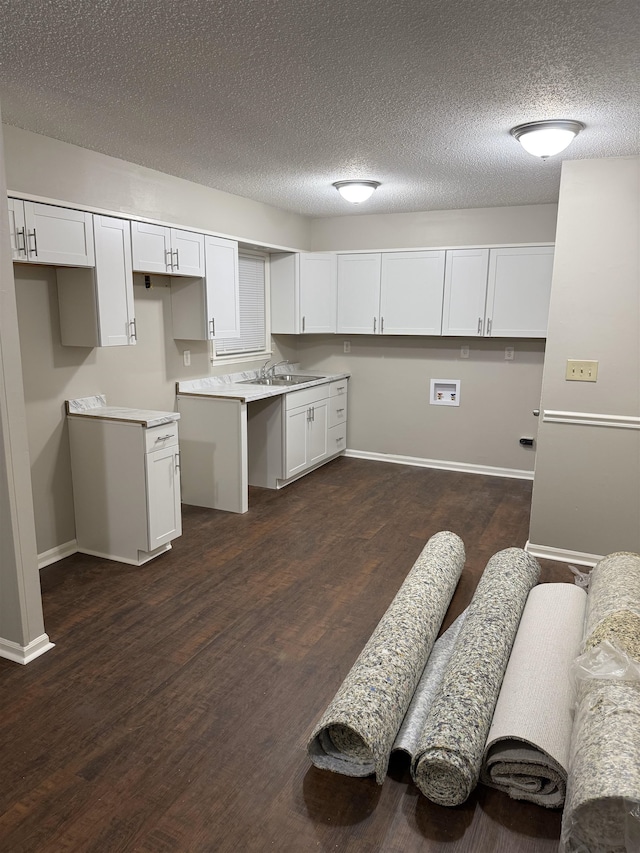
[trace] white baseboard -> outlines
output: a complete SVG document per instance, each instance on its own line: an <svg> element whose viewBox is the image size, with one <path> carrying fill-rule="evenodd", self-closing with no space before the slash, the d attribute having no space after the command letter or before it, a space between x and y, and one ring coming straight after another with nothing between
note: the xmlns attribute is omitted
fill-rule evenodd
<svg viewBox="0 0 640 853"><path fill-rule="evenodd" d="M400 464L453 471L527 480L533 480L533 471L517 469L503 468L441 460L436 460L392 454L387 454L346 449L345 455L349 457Z"/></svg>
<svg viewBox="0 0 640 853"><path fill-rule="evenodd" d="M47 634L42 634L41 636L32 641L26 646L22 646L14 642L0 638L0 657L25 665L54 647L54 643L51 643Z"/></svg>
<svg viewBox="0 0 640 853"><path fill-rule="evenodd" d="M538 558L579 565L588 566L593 566L603 558L601 555L597 555L546 546L537 545L527 541L524 550L533 556Z"/></svg>
<svg viewBox="0 0 640 853"><path fill-rule="evenodd" d="M41 569L51 564L74 554L78 551L76 539L74 539L39 554L38 555L38 567Z"/></svg>

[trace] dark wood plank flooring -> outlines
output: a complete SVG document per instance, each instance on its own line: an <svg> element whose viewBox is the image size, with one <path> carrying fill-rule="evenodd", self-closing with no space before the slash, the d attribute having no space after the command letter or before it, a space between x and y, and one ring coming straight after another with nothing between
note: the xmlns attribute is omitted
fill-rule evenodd
<svg viewBox="0 0 640 853"><path fill-rule="evenodd" d="M0 660L0 851L7 853L77 853L239 851L398 853L466 852L545 853L558 849L560 813L513 801L481 785L466 804L456 809L437 807L417 792L404 763L394 762L384 786L313 769L304 751L307 737L386 609L429 536L445 528L460 534L466 545L467 563L443 627L467 605L488 558L503 547L522 546L527 538L531 483L341 458L279 492L251 489L249 513L241 516L184 506L184 533L171 552L138 569L77 554L41 572L46 628L56 648L25 667ZM565 565L544 563L542 581L572 581Z"/></svg>

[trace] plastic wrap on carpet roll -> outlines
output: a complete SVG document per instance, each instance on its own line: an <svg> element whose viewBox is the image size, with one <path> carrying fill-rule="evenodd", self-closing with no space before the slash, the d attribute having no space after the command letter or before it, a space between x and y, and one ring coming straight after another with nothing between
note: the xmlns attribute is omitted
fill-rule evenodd
<svg viewBox="0 0 640 853"><path fill-rule="evenodd" d="M561 848L569 853L638 853L640 849L640 653L640 625L637 617L640 612L640 555L621 551L605 557L593 569L587 605L586 627L583 652L575 662L578 698L572 738L566 801L562 821Z"/></svg>
<svg viewBox="0 0 640 853"><path fill-rule="evenodd" d="M480 780L485 784L503 791L514 799L527 800L549 808L561 808L565 800L575 696L570 670L582 644L587 595L581 587L566 583L539 584L529 593L505 674L486 743Z"/></svg>
<svg viewBox="0 0 640 853"><path fill-rule="evenodd" d="M412 778L422 793L437 804L448 806L459 805L465 801L478 782L484 749L493 713L527 596L539 577L540 567L537 561L522 549L510 548L497 553L488 562L468 609L465 621L426 720L411 768Z"/></svg>
<svg viewBox="0 0 640 853"><path fill-rule="evenodd" d="M431 537L336 694L312 732L307 748L311 761L315 766L351 776L365 776L375 773L378 784L382 784L386 774L392 745L431 650L464 566L465 554L462 539L452 532L442 531Z"/></svg>

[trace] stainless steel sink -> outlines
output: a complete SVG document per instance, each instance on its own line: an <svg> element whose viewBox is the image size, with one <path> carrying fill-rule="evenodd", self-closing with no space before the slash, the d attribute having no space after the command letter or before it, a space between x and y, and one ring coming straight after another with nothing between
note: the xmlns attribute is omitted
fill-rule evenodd
<svg viewBox="0 0 640 853"><path fill-rule="evenodd" d="M295 374L278 374L274 376L260 377L249 380L243 380L237 384L241 384L271 386L288 386L300 384L324 378L323 376L318 376Z"/></svg>

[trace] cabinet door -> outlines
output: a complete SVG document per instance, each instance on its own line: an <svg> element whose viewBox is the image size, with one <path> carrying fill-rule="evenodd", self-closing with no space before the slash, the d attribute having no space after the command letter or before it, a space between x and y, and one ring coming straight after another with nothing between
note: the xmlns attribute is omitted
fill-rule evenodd
<svg viewBox="0 0 640 853"><path fill-rule="evenodd" d="M329 399L325 399L312 404L309 420L309 432L307 452L307 462L308 466L318 463L328 455L328 434L329 412Z"/></svg>
<svg viewBox="0 0 640 853"><path fill-rule="evenodd" d="M165 449L161 449L145 454L147 501L148 549L151 551L171 541L182 533L179 477L179 460L178 449L175 445Z"/></svg>
<svg viewBox="0 0 640 853"><path fill-rule="evenodd" d="M382 253L380 309L380 332L384 334L409 335L437 335L441 333L445 259L445 251L424 251L426 252Z"/></svg>
<svg viewBox="0 0 640 853"><path fill-rule="evenodd" d="M166 273L172 271L171 240L171 232L168 227L134 221L130 224L132 228L132 258L134 270L149 273Z"/></svg>
<svg viewBox="0 0 640 853"><path fill-rule="evenodd" d="M310 405L287 410L285 422L285 479L303 471L308 467L308 447L310 412Z"/></svg>
<svg viewBox="0 0 640 853"><path fill-rule="evenodd" d="M240 337L240 302L239 291L238 246L236 241L206 236L205 241L206 279L206 317L207 337L214 337L218 339L234 339Z"/></svg>
<svg viewBox="0 0 640 853"><path fill-rule="evenodd" d="M83 267L93 267L95 262L92 222L92 214L83 211L61 208L50 205L24 201L24 209L28 262L62 266Z"/></svg>
<svg viewBox="0 0 640 853"><path fill-rule="evenodd" d="M442 335L469 336L482 336L484 332L486 294L489 259L489 249L471 249L469 250L447 250L446 255L445 282L443 312Z"/></svg>
<svg viewBox="0 0 640 853"><path fill-rule="evenodd" d="M94 219L94 228L96 259L96 294L98 307L99 346L114 346L133 345L137 343L134 309L130 225L128 220L96 215Z"/></svg>
<svg viewBox="0 0 640 853"><path fill-rule="evenodd" d="M532 247L531 248L495 249L490 250L490 256L486 314L487 318L487 334L493 337L546 337L553 266L553 247Z"/></svg>
<svg viewBox="0 0 640 853"><path fill-rule="evenodd" d="M27 261L26 227L25 226L24 202L18 199L8 198L9 221L10 241L13 260L20 261Z"/></svg>
<svg viewBox="0 0 640 853"><path fill-rule="evenodd" d="M337 259L335 254L299 254L300 329L304 333L334 333L336 329L337 272Z"/></svg>
<svg viewBox="0 0 640 853"><path fill-rule="evenodd" d="M379 309L381 257L380 253L370 254L338 255L338 287L337 332L342 333L370 334L379 332Z"/></svg>
<svg viewBox="0 0 640 853"><path fill-rule="evenodd" d="M172 274L199 277L203 277L205 273L204 235L195 232L179 230L171 228L171 258Z"/></svg>

